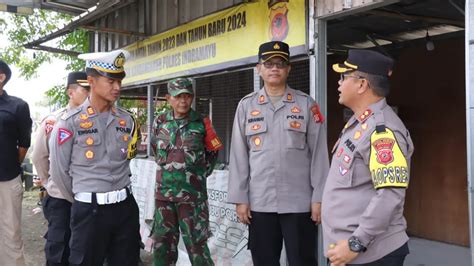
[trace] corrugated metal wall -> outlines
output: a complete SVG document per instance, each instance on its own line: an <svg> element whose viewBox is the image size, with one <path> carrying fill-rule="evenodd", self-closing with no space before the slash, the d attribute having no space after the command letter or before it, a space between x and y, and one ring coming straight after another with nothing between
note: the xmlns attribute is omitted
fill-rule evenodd
<svg viewBox="0 0 474 266"><path fill-rule="evenodd" d="M248 0L138 0L133 3L102 18L96 21L94 25L103 28L109 28L129 31L139 33L144 33L148 36L152 36L186 23L197 18L201 17L246 1ZM96 47L90 47L94 51L106 51L116 49L132 43L144 38L137 35L128 35L113 33L99 33L92 36L93 41L90 42Z"/></svg>

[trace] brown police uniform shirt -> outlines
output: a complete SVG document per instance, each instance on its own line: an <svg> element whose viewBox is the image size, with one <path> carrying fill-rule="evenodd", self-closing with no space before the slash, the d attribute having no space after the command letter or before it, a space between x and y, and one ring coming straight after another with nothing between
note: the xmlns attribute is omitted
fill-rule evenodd
<svg viewBox="0 0 474 266"><path fill-rule="evenodd" d="M47 191L50 196L56 198L65 199L65 198L58 188L54 182L49 176L49 146L48 144L52 130L58 118L70 109L63 108L49 115L42 121L37 133L34 145L32 156L32 161L36 169L37 173L41 180L43 186Z"/></svg>
<svg viewBox="0 0 474 266"><path fill-rule="evenodd" d="M326 137L326 131L323 124L323 117L313 99L305 93L287 87L283 97L273 104L263 88L258 92L251 93L242 99L237 108L234 121L231 146L229 170L228 203L249 203L252 211L263 212L290 213L297 213L310 212L311 203L321 202L323 188L329 165Z"/></svg>
<svg viewBox="0 0 474 266"><path fill-rule="evenodd" d="M131 183L130 176L129 159L136 156L136 144L140 136L138 126L131 114L123 109L114 107L107 113L100 113L90 106L90 102L87 98L82 105L66 113L59 119L54 127L49 143L50 149L50 175L67 200L73 201L74 194L81 192L108 192L122 189Z"/></svg>
<svg viewBox="0 0 474 266"><path fill-rule="evenodd" d="M367 251L359 254L351 263L358 264L372 262L388 254L403 245L408 239L406 232L406 222L403 214L405 193L409 180L409 166L414 147L408 131L390 106L383 99L373 104L362 114L358 117L353 116L342 130L340 138L334 147L332 161L323 195L322 208L322 219L325 254L329 244L355 236L367 247Z"/></svg>

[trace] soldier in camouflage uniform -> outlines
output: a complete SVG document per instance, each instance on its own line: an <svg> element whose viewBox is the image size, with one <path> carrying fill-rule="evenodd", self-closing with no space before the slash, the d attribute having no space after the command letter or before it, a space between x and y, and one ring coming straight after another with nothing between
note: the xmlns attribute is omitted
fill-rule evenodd
<svg viewBox="0 0 474 266"><path fill-rule="evenodd" d="M206 242L210 234L209 227L209 216L207 198L206 177L211 174L217 159L218 150L222 148L222 144L215 132L208 117L203 117L190 107L194 96L191 79L179 78L169 82L167 99L173 109L158 116L155 121L155 130L156 158L158 166L157 176L156 207L153 232L155 242L154 251L154 265L175 265L178 256L177 249L180 229L192 265L214 265Z"/></svg>

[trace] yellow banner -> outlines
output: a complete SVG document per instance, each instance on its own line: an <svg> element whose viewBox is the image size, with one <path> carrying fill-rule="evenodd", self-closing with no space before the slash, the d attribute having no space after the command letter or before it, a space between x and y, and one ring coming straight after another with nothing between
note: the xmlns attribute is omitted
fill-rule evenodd
<svg viewBox="0 0 474 266"><path fill-rule="evenodd" d="M290 47L291 55L305 54L306 29L305 0L261 0L242 4L193 21L126 47L132 57L126 62L125 67L127 75L123 82L123 86L132 85L207 72L248 64L256 64L259 45L267 41L278 40L288 43Z"/></svg>

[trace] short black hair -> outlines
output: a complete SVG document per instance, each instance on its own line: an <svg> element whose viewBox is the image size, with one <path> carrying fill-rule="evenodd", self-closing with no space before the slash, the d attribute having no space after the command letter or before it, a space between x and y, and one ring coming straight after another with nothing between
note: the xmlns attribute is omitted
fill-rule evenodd
<svg viewBox="0 0 474 266"><path fill-rule="evenodd" d="M0 73L6 75L6 78L2 85L4 85L10 80L11 76L12 73L10 68L7 63L6 63L2 60L0 60Z"/></svg>
<svg viewBox="0 0 474 266"><path fill-rule="evenodd" d="M390 82L388 76L377 75L363 72L361 71L354 71L354 72L363 77L369 82L369 85L376 95L382 97L386 97L389 95L390 91Z"/></svg>

